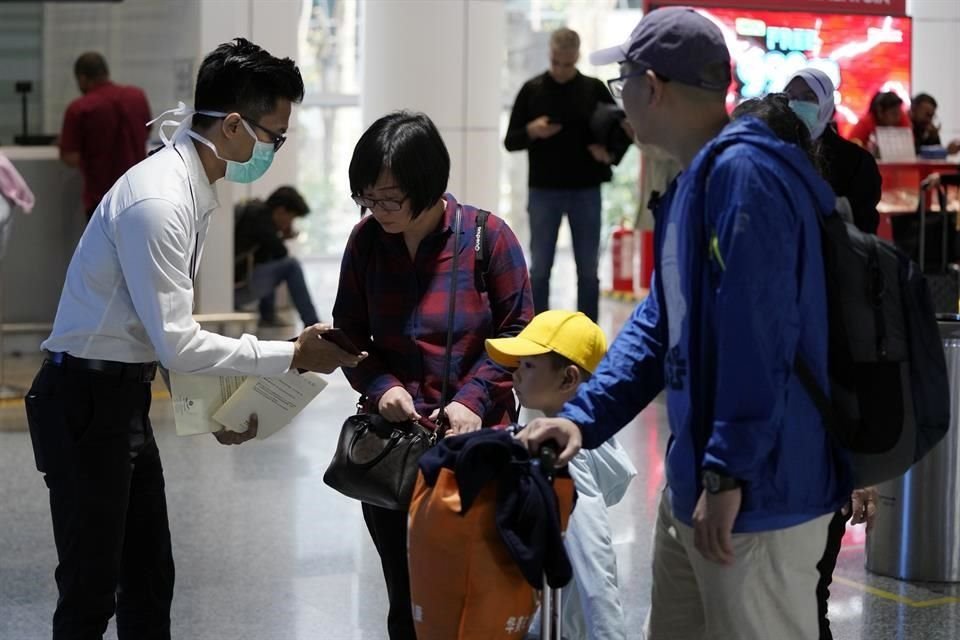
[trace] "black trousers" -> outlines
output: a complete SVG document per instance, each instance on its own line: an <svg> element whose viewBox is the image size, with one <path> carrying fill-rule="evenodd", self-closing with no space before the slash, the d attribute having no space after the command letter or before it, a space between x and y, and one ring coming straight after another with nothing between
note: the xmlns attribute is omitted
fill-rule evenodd
<svg viewBox="0 0 960 640"><path fill-rule="evenodd" d="M846 529L846 524L851 515L837 511L829 525L827 542L824 554L817 566L820 576L817 588L818 616L820 631L819 640L833 640L827 613L828 609L829 587L832 582L832 577L841 547L841 543Z"/></svg>
<svg viewBox="0 0 960 640"><path fill-rule="evenodd" d="M389 606L387 625L390 640L416 640L411 604L410 585L407 557L407 512L384 509L364 503L362 509L365 523L380 557L388 594Z"/></svg>
<svg viewBox="0 0 960 640"><path fill-rule="evenodd" d="M161 461L148 416L151 396L150 384L43 364L26 398L27 413L37 466L48 487L58 563L55 574L59 595L53 619L53 640L100 640L113 613L117 616L118 637L122 640L168 640L170 636L170 608L175 578Z"/></svg>

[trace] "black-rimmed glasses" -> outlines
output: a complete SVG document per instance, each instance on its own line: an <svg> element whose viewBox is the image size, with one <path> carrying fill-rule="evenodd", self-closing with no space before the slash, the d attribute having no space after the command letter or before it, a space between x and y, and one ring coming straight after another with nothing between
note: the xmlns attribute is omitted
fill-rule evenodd
<svg viewBox="0 0 960 640"><path fill-rule="evenodd" d="M363 208L371 210L377 208L387 212L395 212L400 210L409 196L406 196L399 201L390 199L376 199L358 195L352 195L351 197L356 204Z"/></svg>
<svg viewBox="0 0 960 640"><path fill-rule="evenodd" d="M627 79L645 75L645 71L639 71L634 73L630 73L607 81L608 88L613 98L617 100L621 100L623 87Z"/></svg>
<svg viewBox="0 0 960 640"><path fill-rule="evenodd" d="M269 129L261 125L252 119L245 116L241 116L246 122L268 134L272 139L271 141L274 148L274 152L277 152L284 144L287 138L285 134L280 134Z"/></svg>
<svg viewBox="0 0 960 640"><path fill-rule="evenodd" d="M613 98L617 100L622 100L622 93L626 80L630 78L642 76L646 74L646 70L641 71L637 71L625 73L618 77L607 81L607 86ZM662 82L669 82L669 78L665 77L658 73L654 72L655 76Z"/></svg>

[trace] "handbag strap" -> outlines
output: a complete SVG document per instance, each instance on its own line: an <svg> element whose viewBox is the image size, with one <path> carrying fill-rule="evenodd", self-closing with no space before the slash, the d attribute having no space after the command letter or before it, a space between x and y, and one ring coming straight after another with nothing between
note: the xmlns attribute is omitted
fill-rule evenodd
<svg viewBox="0 0 960 640"><path fill-rule="evenodd" d="M453 234L453 254L450 281L447 323L447 337L445 353L439 414L436 422L442 429L446 420L445 409L448 397L453 341L453 331L455 315L455 300L456 296L460 247L460 237L462 229L462 206L458 204L455 215Z"/></svg>

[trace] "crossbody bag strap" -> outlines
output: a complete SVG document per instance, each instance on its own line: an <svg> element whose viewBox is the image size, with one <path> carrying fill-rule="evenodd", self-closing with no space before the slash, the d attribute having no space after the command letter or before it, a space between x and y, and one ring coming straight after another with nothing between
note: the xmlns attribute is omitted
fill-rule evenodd
<svg viewBox="0 0 960 640"><path fill-rule="evenodd" d="M460 245L460 238L462 227L462 206L458 205L455 214L453 234L453 257L450 280L447 326L447 338L444 362L440 408L437 423L441 425L446 421L445 409L448 398L453 342L453 331L455 316L455 302L457 286Z"/></svg>

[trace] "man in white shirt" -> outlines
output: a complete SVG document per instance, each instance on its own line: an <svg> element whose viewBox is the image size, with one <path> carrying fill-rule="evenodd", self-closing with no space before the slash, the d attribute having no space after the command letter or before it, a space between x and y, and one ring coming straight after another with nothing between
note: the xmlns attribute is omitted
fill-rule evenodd
<svg viewBox="0 0 960 640"><path fill-rule="evenodd" d="M302 101L304 89L300 72L291 58L279 59L242 38L209 53L198 72L194 111L175 110L186 117L164 148L129 170L102 199L83 235L69 267L52 334L41 346L49 353L25 400L37 466L48 484L58 564L55 575L60 596L53 619L53 640L101 638L114 611L120 640L169 639L174 572L161 462L148 415L157 362L174 371L205 374L280 375L294 368L331 372L339 366L354 366L366 355L352 356L319 336L330 328L323 325L308 326L295 342L261 341L250 334L234 339L203 331L192 317L193 286L211 216L218 205L213 183L222 178L248 184L264 174L284 141L293 103ZM247 434L215 433L222 444L238 444L255 436L256 421L254 416Z"/></svg>

